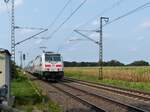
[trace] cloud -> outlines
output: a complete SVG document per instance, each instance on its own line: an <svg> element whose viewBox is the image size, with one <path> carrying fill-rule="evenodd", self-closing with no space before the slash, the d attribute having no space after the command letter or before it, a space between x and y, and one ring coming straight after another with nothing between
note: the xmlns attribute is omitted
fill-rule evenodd
<svg viewBox="0 0 150 112"><path fill-rule="evenodd" d="M18 31L20 32L19 33L23 35L33 33L33 30L29 29L22 29Z"/></svg>
<svg viewBox="0 0 150 112"><path fill-rule="evenodd" d="M66 41L66 44L72 44L80 41L84 39L77 37L70 37L70 39Z"/></svg>
<svg viewBox="0 0 150 112"><path fill-rule="evenodd" d="M15 7L19 6L23 4L23 0L16 0L15 3Z"/></svg>
<svg viewBox="0 0 150 112"><path fill-rule="evenodd" d="M95 38L99 38L100 36L100 34L98 33L93 33L88 37ZM109 38L111 35L107 33L104 33L103 36L105 38Z"/></svg>
<svg viewBox="0 0 150 112"><path fill-rule="evenodd" d="M128 50L132 53L138 52L136 51L139 49L136 48L132 48Z"/></svg>
<svg viewBox="0 0 150 112"><path fill-rule="evenodd" d="M99 33L93 33L88 37L94 38L98 38L99 37Z"/></svg>
<svg viewBox="0 0 150 112"><path fill-rule="evenodd" d="M68 48L67 51L72 52L77 50L77 48L72 46L73 47Z"/></svg>
<svg viewBox="0 0 150 112"><path fill-rule="evenodd" d="M145 39L145 37L141 36L136 39L139 41L141 41Z"/></svg>
<svg viewBox="0 0 150 112"><path fill-rule="evenodd" d="M150 21L146 21L144 22L140 25L141 30L142 29L149 29L150 27Z"/></svg>
<svg viewBox="0 0 150 112"><path fill-rule="evenodd" d="M77 38L75 39L71 39L66 42L69 44L70 44L74 42L75 44L75 42L86 41L88 39Z"/></svg>
<svg viewBox="0 0 150 112"><path fill-rule="evenodd" d="M33 11L35 13L39 13L40 10L38 8L34 8Z"/></svg>
<svg viewBox="0 0 150 112"><path fill-rule="evenodd" d="M99 25L99 21L98 20L94 20L91 24L91 25L95 26Z"/></svg>
<svg viewBox="0 0 150 112"><path fill-rule="evenodd" d="M11 0L10 0L7 5L4 1L5 0L1 0L0 3L0 12L10 11L11 9ZM23 4L23 0L15 0L15 8L22 5Z"/></svg>
<svg viewBox="0 0 150 112"><path fill-rule="evenodd" d="M36 44L40 44L43 40L41 39L37 39L39 40L35 41Z"/></svg>

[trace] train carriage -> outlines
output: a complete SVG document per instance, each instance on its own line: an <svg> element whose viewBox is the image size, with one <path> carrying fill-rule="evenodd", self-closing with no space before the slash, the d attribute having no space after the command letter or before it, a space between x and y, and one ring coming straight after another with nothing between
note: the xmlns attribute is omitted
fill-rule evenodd
<svg viewBox="0 0 150 112"><path fill-rule="evenodd" d="M52 52L45 52L35 58L32 62L30 62L28 66L30 67L27 67L30 72L35 74L37 76L41 78L46 78L48 80L59 80L63 79L64 75L64 68L62 56L60 54Z"/></svg>

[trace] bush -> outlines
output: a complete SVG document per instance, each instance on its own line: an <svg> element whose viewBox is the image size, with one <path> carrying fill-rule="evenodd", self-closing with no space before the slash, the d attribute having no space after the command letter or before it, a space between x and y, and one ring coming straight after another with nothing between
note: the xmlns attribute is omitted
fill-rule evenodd
<svg viewBox="0 0 150 112"><path fill-rule="evenodd" d="M92 67L99 66L99 63L97 62L74 62L76 61L70 62L64 61L64 66L67 67ZM104 62L103 61L103 66L124 66L124 64L116 60L110 60L112 61Z"/></svg>
<svg viewBox="0 0 150 112"><path fill-rule="evenodd" d="M124 66L124 64L116 60L113 60L106 62L106 66Z"/></svg>
<svg viewBox="0 0 150 112"><path fill-rule="evenodd" d="M141 60L139 61L135 61L132 63L128 64L128 66L149 66L149 63L145 61Z"/></svg>
<svg viewBox="0 0 150 112"><path fill-rule="evenodd" d="M20 72L20 70L18 66L13 62L11 62L11 72L12 78L17 78Z"/></svg>

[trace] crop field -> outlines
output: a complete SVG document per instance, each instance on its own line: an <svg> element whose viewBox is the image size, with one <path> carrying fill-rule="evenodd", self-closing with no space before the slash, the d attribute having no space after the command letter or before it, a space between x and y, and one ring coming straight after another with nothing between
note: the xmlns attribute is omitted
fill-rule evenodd
<svg viewBox="0 0 150 112"><path fill-rule="evenodd" d="M92 81L105 83L110 84L121 86L129 88L139 89L143 90L150 91L150 67L104 67L103 70L103 80L98 80L98 67L66 67L65 70L65 74L66 76L75 78L79 79L88 80Z"/></svg>

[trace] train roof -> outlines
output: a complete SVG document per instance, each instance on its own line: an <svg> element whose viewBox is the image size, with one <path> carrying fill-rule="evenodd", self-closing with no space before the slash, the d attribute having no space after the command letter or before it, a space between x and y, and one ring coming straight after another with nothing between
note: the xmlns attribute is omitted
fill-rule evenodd
<svg viewBox="0 0 150 112"><path fill-rule="evenodd" d="M58 54L60 53L52 52L45 52L45 54Z"/></svg>
<svg viewBox="0 0 150 112"><path fill-rule="evenodd" d="M51 51L46 51L48 52L44 52L47 53L55 53Z"/></svg>

